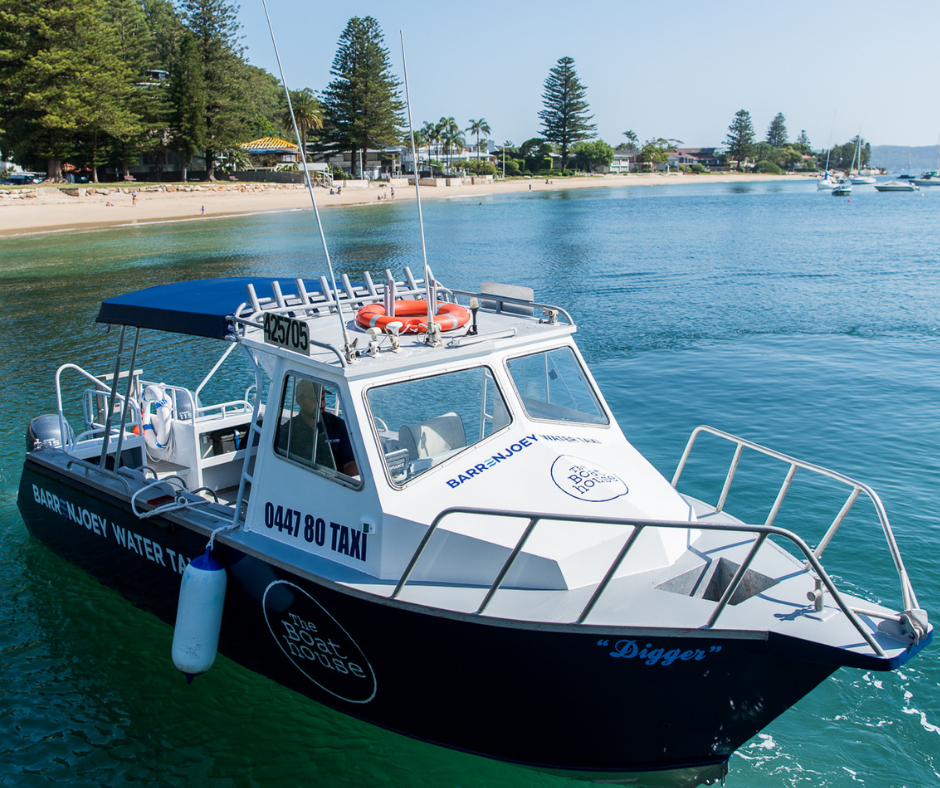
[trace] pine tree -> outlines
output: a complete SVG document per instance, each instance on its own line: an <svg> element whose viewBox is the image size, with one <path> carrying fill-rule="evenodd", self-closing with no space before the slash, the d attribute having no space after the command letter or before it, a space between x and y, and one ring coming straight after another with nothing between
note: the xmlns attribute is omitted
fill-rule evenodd
<svg viewBox="0 0 940 788"><path fill-rule="evenodd" d="M111 138L112 155L121 166L121 174L125 179L129 174L128 166L139 161L141 153L151 151L158 146L169 119L169 107L165 85L146 76L145 71L157 68L155 61L155 44L145 11L138 0L106 0L105 20L114 32L116 43L115 52L138 87L129 95L129 106L141 121L138 127Z"/></svg>
<svg viewBox="0 0 940 788"><path fill-rule="evenodd" d="M240 26L237 20L237 8L222 0L182 0L181 4L186 25L195 37L202 66L205 89L205 128L206 180L215 180L215 167L220 155L244 141L250 127L249 109L243 98L247 90L246 84L247 76L241 48L237 42Z"/></svg>
<svg viewBox="0 0 940 788"><path fill-rule="evenodd" d="M742 109L737 112L733 122L729 128L729 133L726 139L727 154L730 159L737 161L739 170L752 152L755 138L753 126L750 115L747 111Z"/></svg>
<svg viewBox="0 0 940 788"><path fill-rule="evenodd" d="M782 113L778 113L769 126L766 138L766 142L777 148L782 148L788 144L788 136L785 124L785 118Z"/></svg>
<svg viewBox="0 0 940 788"><path fill-rule="evenodd" d="M354 173L359 164L358 153L372 148L383 148L396 142L401 138L401 128L404 124L402 113L404 108L399 92L400 83L392 74L388 51L384 46L384 36L375 18L368 16L363 18L355 17L350 20L340 38L330 73L334 77L322 95L324 122L323 147L339 152L350 151Z"/></svg>
<svg viewBox="0 0 940 788"><path fill-rule="evenodd" d="M206 91L203 64L199 54L198 43L192 33L186 30L179 42L178 53L171 69L170 88L170 99L172 107L170 148L181 153L183 160L183 180L186 180L186 171L194 155L205 148L206 140Z"/></svg>
<svg viewBox="0 0 940 788"><path fill-rule="evenodd" d="M569 149L577 142L590 139L595 135L596 127L590 123L594 115L588 115L589 107L585 99L586 89L581 83L574 69L574 60L569 57L561 57L550 71L544 85L543 101L544 109L537 114L543 125L543 135L545 139L558 145L562 156L562 170L567 168Z"/></svg>
<svg viewBox="0 0 940 788"><path fill-rule="evenodd" d="M76 154L83 135L96 139L103 135L121 138L138 132L141 126L140 119L133 106L135 96L134 77L116 54L118 44L113 27L104 22L104 0L61 0L53 4L42 0L0 0L0 115L3 119L2 139L4 150L13 152L20 161L46 160L47 177L54 181L62 181L61 162Z"/></svg>

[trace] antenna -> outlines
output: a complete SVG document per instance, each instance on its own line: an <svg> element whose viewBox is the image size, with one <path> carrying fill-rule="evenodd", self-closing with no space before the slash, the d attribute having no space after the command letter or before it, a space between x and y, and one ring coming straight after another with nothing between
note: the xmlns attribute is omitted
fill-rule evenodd
<svg viewBox="0 0 940 788"><path fill-rule="evenodd" d="M428 335L430 338L430 328L433 322L435 304L432 303L432 297L435 290L432 285L432 275L428 265L419 185L418 184L419 176L412 116L403 31L400 30L406 98L410 140L414 166L415 184L424 271L428 314L428 325L429 331Z"/></svg>
<svg viewBox="0 0 940 788"><path fill-rule="evenodd" d="M314 209L317 225L321 239L331 280L331 284L341 325L345 355L348 361L353 360L353 354L342 313L342 307L328 248L306 161L306 152L303 148L293 109L289 91L274 34L273 27L265 0L261 0L263 5L285 93L297 144L301 155L301 162L309 195Z"/></svg>

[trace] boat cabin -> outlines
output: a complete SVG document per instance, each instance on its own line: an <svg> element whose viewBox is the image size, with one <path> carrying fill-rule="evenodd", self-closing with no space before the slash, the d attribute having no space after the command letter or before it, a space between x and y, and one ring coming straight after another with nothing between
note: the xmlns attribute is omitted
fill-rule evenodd
<svg viewBox="0 0 940 788"><path fill-rule="evenodd" d="M124 388L129 411L112 414L112 425L105 424L113 373L85 392L85 429L69 450L73 455L97 462L105 431L118 443L124 473L179 484L180 489L231 509L247 540L274 542L336 566L383 581L398 580L431 525L445 509L486 505L507 511L545 508L555 516L694 520L691 506L625 441L573 340L576 327L564 309L536 303L530 290L486 283L477 295L436 288L442 303L455 303L458 294L475 298L472 319L459 332L411 334L370 330L351 319L357 310L393 292L400 299L422 295L424 284L406 269L404 280L376 288L369 277L355 287L346 280L339 300L321 294L332 292L325 281L231 280L163 286L104 302L98 320L108 324L165 329L235 340L196 389L145 379L137 368ZM426 556L412 580L489 584L519 536L500 519L453 517L445 524L436 557ZM527 546L507 585L565 589L586 582L594 555L619 536L619 528L601 529L588 541L577 527L559 520ZM649 531L631 558L639 570L671 563L688 545L689 533ZM235 385L236 395L208 405L204 393L240 344L257 378ZM151 306L173 302L172 311Z"/></svg>

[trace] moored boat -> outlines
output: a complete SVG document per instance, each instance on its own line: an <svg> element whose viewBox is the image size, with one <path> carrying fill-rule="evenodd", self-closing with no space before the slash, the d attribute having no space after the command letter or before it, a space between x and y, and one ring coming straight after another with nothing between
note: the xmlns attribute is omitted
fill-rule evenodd
<svg viewBox="0 0 940 788"><path fill-rule="evenodd" d="M940 172L936 171L923 172L919 177L913 179L913 182L920 187L929 187L940 186Z"/></svg>
<svg viewBox="0 0 940 788"><path fill-rule="evenodd" d="M911 192L918 191L917 185L909 180L890 180L886 182L875 184L875 189L880 192Z"/></svg>
<svg viewBox="0 0 940 788"><path fill-rule="evenodd" d="M564 308L537 302L531 290L490 285L462 292L405 271L402 279L349 281L225 279L160 286L107 300L97 319L118 332L116 364L105 372L65 363L55 375L56 411L31 425L18 503L32 535L167 623L177 622L180 577L207 549L227 578L219 641L220 652L306 696L363 719L423 740L507 761L591 779L691 785L723 776L730 753L842 665L875 671L896 669L931 641L933 630L916 599L880 499L864 484L715 429L695 430L671 482L663 477L627 442L573 340L577 325ZM897 610L839 590L820 561L859 496L869 500L902 590ZM162 380L159 358L138 359L140 331L221 340L226 350L194 389ZM774 523L797 472L846 488L846 504L816 530L816 544ZM750 525L724 511L737 468L751 456L781 462L787 480L770 494L768 519ZM681 491L707 442L734 448L734 458L710 500ZM242 381L227 367L236 352L243 354L254 374ZM433 305L428 321L411 323L416 302ZM62 396L77 387L75 408Z"/></svg>

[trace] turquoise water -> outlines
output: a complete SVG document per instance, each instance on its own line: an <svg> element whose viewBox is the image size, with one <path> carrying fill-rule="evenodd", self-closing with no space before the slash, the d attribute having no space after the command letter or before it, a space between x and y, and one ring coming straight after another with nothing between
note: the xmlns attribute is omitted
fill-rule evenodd
<svg viewBox="0 0 940 788"><path fill-rule="evenodd" d="M940 621L940 529L936 493L940 460L940 255L940 194L880 194L860 187L849 201L816 192L812 183L643 187L431 201L424 205L430 263L438 279L464 289L489 279L530 285L540 300L564 305L579 323L578 341L628 438L670 478L691 429L704 422L869 482L883 498L921 604ZM0 305L8 319L0 354L0 673L0 785L164 784L384 786L565 786L569 781L417 743L328 711L222 658L207 677L188 688L169 660L171 629L128 604L29 538L15 505L27 421L55 408L53 377L58 364L78 360L89 369L110 368L113 340L95 332L93 322L100 299L160 282L228 275L307 275L323 269L323 254L310 210L283 214L0 240ZM738 752L732 759L729 786L926 786L940 783L940 650L935 646L893 675L842 669ZM413 204L323 211L336 273L420 266L420 244ZM865 518L852 516L825 559L844 584L895 605L898 586L879 531ZM771 497L782 480L779 469L756 467L728 507L762 520L758 489ZM837 500L811 486L792 493L814 511ZM180 350L178 380L195 386L203 367L191 369L193 352Z"/></svg>

